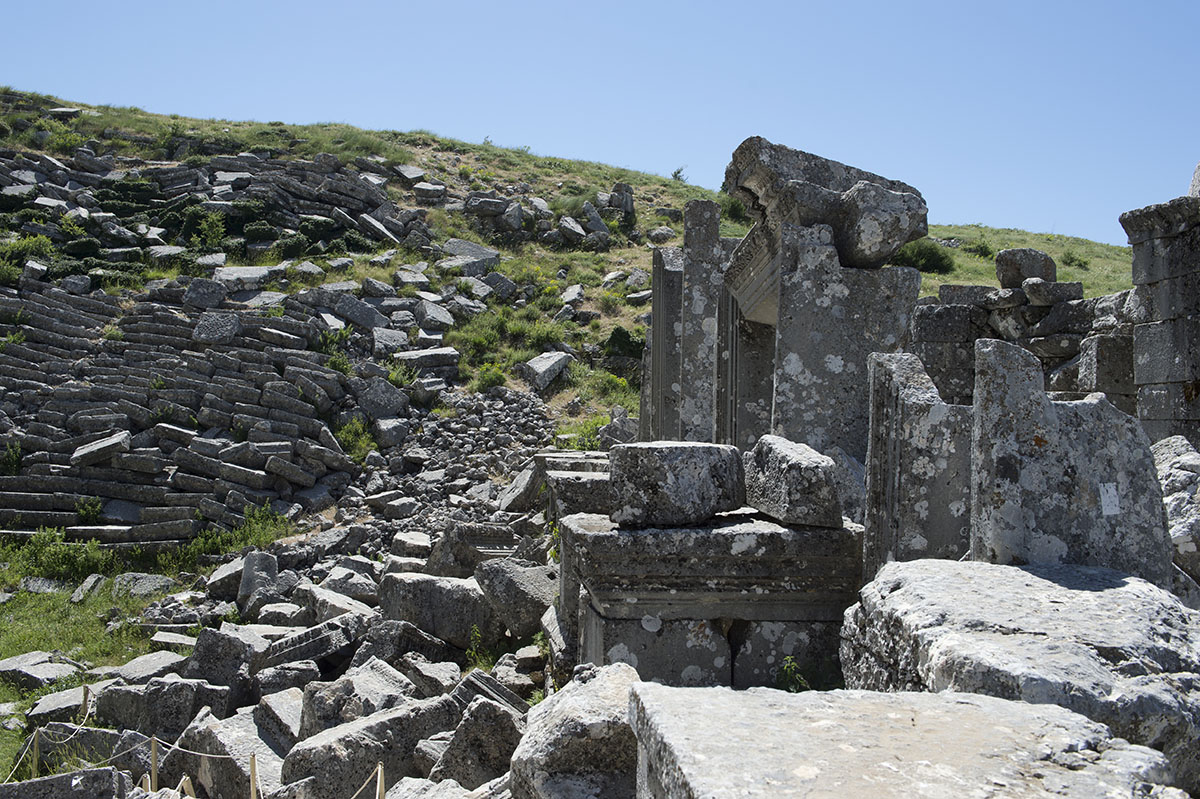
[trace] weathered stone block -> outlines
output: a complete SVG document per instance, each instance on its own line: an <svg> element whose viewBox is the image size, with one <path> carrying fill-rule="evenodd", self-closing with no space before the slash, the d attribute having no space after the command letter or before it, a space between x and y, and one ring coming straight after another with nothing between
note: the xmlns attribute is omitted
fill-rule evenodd
<svg viewBox="0 0 1200 799"><path fill-rule="evenodd" d="M767 435L760 437L753 449L743 455L746 503L783 524L798 524L840 528L842 524L842 510L833 477L835 465L832 459L803 444L792 442L777 436Z"/></svg>
<svg viewBox="0 0 1200 799"><path fill-rule="evenodd" d="M610 451L610 480L614 501L613 520L620 524L632 526L687 524L705 521L719 512L739 508L745 500L741 457L735 446L690 442L649 442L614 446Z"/></svg>
<svg viewBox="0 0 1200 799"><path fill-rule="evenodd" d="M999 251L996 255L996 274L1002 288L1021 288L1024 281L1030 278L1039 278L1050 283L1056 281L1056 266L1052 258L1046 253L1030 248L1016 248Z"/></svg>
<svg viewBox="0 0 1200 799"><path fill-rule="evenodd" d="M976 345L976 375L972 459L971 557L994 563L1075 563L1116 568L1168 587L1171 579L1171 550L1149 441L1138 423L1098 396L1072 403L1054 403L1044 394L1041 362L1020 347L993 340L979 340Z"/></svg>

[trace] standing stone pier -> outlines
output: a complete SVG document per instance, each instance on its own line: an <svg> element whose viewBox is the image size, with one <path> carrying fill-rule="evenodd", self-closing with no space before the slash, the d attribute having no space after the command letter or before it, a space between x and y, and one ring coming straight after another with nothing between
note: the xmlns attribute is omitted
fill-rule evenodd
<svg viewBox="0 0 1200 799"><path fill-rule="evenodd" d="M1185 435L1194 446L1200 446L1200 197L1189 196L1125 213L1119 218L1133 248L1133 280L1140 313L1134 328L1133 355L1138 417L1153 442L1174 435Z"/></svg>

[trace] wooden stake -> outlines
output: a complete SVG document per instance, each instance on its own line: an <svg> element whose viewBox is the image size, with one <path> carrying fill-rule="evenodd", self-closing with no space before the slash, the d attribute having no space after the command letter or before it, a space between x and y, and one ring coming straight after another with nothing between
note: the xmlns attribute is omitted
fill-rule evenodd
<svg viewBox="0 0 1200 799"><path fill-rule="evenodd" d="M144 774L141 780L140 785L141 789L146 792L151 792L150 785L150 779L149 775Z"/></svg>
<svg viewBox="0 0 1200 799"><path fill-rule="evenodd" d="M258 799L257 770L257 765L256 754L250 754L250 799Z"/></svg>
<svg viewBox="0 0 1200 799"><path fill-rule="evenodd" d="M83 697L80 711L81 719L86 719L89 711L90 698L89 687L86 683L83 687Z"/></svg>
<svg viewBox="0 0 1200 799"><path fill-rule="evenodd" d="M186 796L195 798L196 796L192 783L189 776L184 775L181 779L176 789L176 791Z"/></svg>
<svg viewBox="0 0 1200 799"><path fill-rule="evenodd" d="M385 785L384 770L382 762L378 762L376 775L377 799L385 799Z"/></svg>
<svg viewBox="0 0 1200 799"><path fill-rule="evenodd" d="M150 789L153 793L158 790L158 739L155 737L151 737L151 762Z"/></svg>
<svg viewBox="0 0 1200 799"><path fill-rule="evenodd" d="M32 746L32 756L31 775L34 779L38 776L39 770L40 744L40 727L35 729Z"/></svg>

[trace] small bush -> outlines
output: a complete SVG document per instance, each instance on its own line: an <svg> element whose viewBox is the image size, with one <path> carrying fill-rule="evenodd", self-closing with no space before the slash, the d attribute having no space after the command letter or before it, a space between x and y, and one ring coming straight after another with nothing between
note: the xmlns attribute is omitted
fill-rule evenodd
<svg viewBox="0 0 1200 799"><path fill-rule="evenodd" d="M981 236L974 242L965 244L961 246L962 251L973 254L985 259L990 259L994 257L996 252L995 250L986 239Z"/></svg>
<svg viewBox="0 0 1200 799"><path fill-rule="evenodd" d="M52 242L44 235L30 236L25 237L16 241L7 243L0 243L0 264L9 264L19 268L23 266L26 260L33 259L49 260L55 256L55 249Z"/></svg>
<svg viewBox="0 0 1200 799"><path fill-rule="evenodd" d="M52 133L46 144L47 149L62 154L70 154L82 146L86 141L85 137L72 131L64 131Z"/></svg>
<svg viewBox="0 0 1200 799"><path fill-rule="evenodd" d="M506 384L506 377L502 369L494 364L486 364L481 367L477 376L472 382L470 386L470 390L483 393L496 386L502 386Z"/></svg>
<svg viewBox="0 0 1200 799"><path fill-rule="evenodd" d="M302 234L298 233L293 235L287 236L277 241L275 247L278 253L281 258L295 258L304 254L310 245L309 239Z"/></svg>
<svg viewBox="0 0 1200 799"><path fill-rule="evenodd" d="M603 313L610 316L618 313L625 301L622 295L610 291L606 291L598 298L598 305Z"/></svg>
<svg viewBox="0 0 1200 799"><path fill-rule="evenodd" d="M22 449L20 443L13 441L9 441L6 445L2 453L0 453L0 475L7 476L14 476L19 474L22 457Z"/></svg>
<svg viewBox="0 0 1200 799"><path fill-rule="evenodd" d="M1090 264L1090 260L1079 255L1070 249L1064 251L1059 260L1063 266L1075 268L1082 270L1088 270Z"/></svg>
<svg viewBox="0 0 1200 799"><path fill-rule="evenodd" d="M354 372L354 365L344 351L338 351L331 354L325 366L340 372L348 376L353 376Z"/></svg>
<svg viewBox="0 0 1200 799"><path fill-rule="evenodd" d="M222 240L225 236L225 219L222 213L216 211L205 214L198 224L196 232L191 239L193 247L208 249L216 249L220 247Z"/></svg>
<svg viewBox="0 0 1200 799"><path fill-rule="evenodd" d="M778 688L789 693L798 693L813 689L802 673L799 666L793 657L789 655L784 658L777 679Z"/></svg>
<svg viewBox="0 0 1200 799"><path fill-rule="evenodd" d="M85 544L66 543L62 529L40 528L24 545L5 553L9 558L9 570L23 575L78 582L94 573L108 574L113 572L117 561L113 552L101 548L96 540L90 540Z"/></svg>
<svg viewBox="0 0 1200 799"><path fill-rule="evenodd" d="M79 523L85 525L93 525L100 521L103 508L103 501L97 497L80 498L75 505L75 512L78 518Z"/></svg>
<svg viewBox="0 0 1200 799"><path fill-rule="evenodd" d="M559 435L574 436L561 445L567 449L584 451L599 449L600 445L598 437L598 430L610 421L606 415L597 415L563 427L558 430Z"/></svg>
<svg viewBox="0 0 1200 799"><path fill-rule="evenodd" d="M418 379L418 374L413 368L403 364L396 364L389 373L388 379L392 384L400 388L410 385Z"/></svg>
<svg viewBox="0 0 1200 799"><path fill-rule="evenodd" d="M247 242L253 242L274 241L277 237L277 233L275 227L264 221L255 221L244 226L243 235Z"/></svg>
<svg viewBox="0 0 1200 799"><path fill-rule="evenodd" d="M722 219L745 225L749 225L753 221L740 200L725 192L721 192L718 196L718 201L721 207L722 215Z"/></svg>
<svg viewBox="0 0 1200 799"><path fill-rule="evenodd" d="M952 255L942 246L927 238L923 238L904 244L890 260L893 265L912 267L924 273L946 274L953 271L955 265Z"/></svg>
<svg viewBox="0 0 1200 799"><path fill-rule="evenodd" d="M378 446L370 432L363 418L356 416L335 432L335 437L347 455L361 465L370 452L377 450Z"/></svg>

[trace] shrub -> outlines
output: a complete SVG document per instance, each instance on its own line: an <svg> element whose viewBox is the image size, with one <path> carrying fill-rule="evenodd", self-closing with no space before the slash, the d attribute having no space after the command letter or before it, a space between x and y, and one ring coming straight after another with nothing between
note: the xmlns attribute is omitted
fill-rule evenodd
<svg viewBox="0 0 1200 799"><path fill-rule="evenodd" d="M72 240L66 243L63 247L63 251L68 255L78 258L94 257L99 255L102 248L101 242L97 238L84 236Z"/></svg>
<svg viewBox="0 0 1200 799"><path fill-rule="evenodd" d="M0 475L7 476L14 476L19 474L22 457L22 449L19 442L11 441L6 444L2 453L0 453Z"/></svg>
<svg viewBox="0 0 1200 799"><path fill-rule="evenodd" d="M307 250L310 244L309 239L302 234L298 233L293 235L285 237L277 241L275 247L280 257L285 258L295 258L304 254Z"/></svg>
<svg viewBox="0 0 1200 799"><path fill-rule="evenodd" d="M737 198L725 192L721 192L718 196L718 201L720 205L723 219L737 223L747 225L751 224L753 220L750 217L741 201Z"/></svg>
<svg viewBox="0 0 1200 799"><path fill-rule="evenodd" d="M79 523L85 525L91 525L95 524L100 520L103 509L103 501L97 497L86 497L78 500L75 505L75 512L78 518Z"/></svg>
<svg viewBox="0 0 1200 799"><path fill-rule="evenodd" d="M367 237L355 230L349 230L340 240L345 251L363 253L372 251L374 247L373 243Z"/></svg>
<svg viewBox="0 0 1200 799"><path fill-rule="evenodd" d="M243 236L247 242L275 241L277 235L276 229L272 225L267 222L261 220L252 222L246 225L243 230Z"/></svg>
<svg viewBox="0 0 1200 799"><path fill-rule="evenodd" d="M561 445L568 449L584 451L599 449L600 445L598 437L598 430L610 421L606 415L597 415L563 427L558 430L559 435L574 436Z"/></svg>
<svg viewBox="0 0 1200 799"><path fill-rule="evenodd" d="M973 254L985 259L992 259L995 255L995 250L986 239L981 236L974 242L962 245L962 251Z"/></svg>
<svg viewBox="0 0 1200 799"><path fill-rule="evenodd" d="M478 374L471 384L470 390L482 393L487 391L493 387L506 385L506 375L501 368L494 364L486 364L481 367Z"/></svg>
<svg viewBox="0 0 1200 799"><path fill-rule="evenodd" d="M373 438L364 419L357 415L335 432L335 437L345 453L359 464L363 463L370 452L377 450L378 446Z"/></svg>
<svg viewBox="0 0 1200 799"><path fill-rule="evenodd" d="M598 305L603 313L610 316L616 314L624 303L624 297L611 291L605 291L598 300Z"/></svg>
<svg viewBox="0 0 1200 799"><path fill-rule="evenodd" d="M1064 251L1059 260L1063 266L1086 270L1089 268L1090 260L1079 255L1070 249Z"/></svg>
<svg viewBox="0 0 1200 799"><path fill-rule="evenodd" d="M10 560L10 570L26 575L78 582L94 573L108 574L113 572L117 561L113 552L101 548L95 538L84 544L66 543L62 529L40 528L24 545L8 553Z"/></svg>
<svg viewBox="0 0 1200 799"><path fill-rule="evenodd" d="M390 371L388 377L389 382L398 387L404 387L410 385L418 379L418 374L413 368L403 364L397 364Z"/></svg>
<svg viewBox="0 0 1200 799"><path fill-rule="evenodd" d="M14 265L0 262L0 286L10 287L14 287L18 285L22 271Z"/></svg>
<svg viewBox="0 0 1200 799"><path fill-rule="evenodd" d="M784 658L777 676L777 687L781 690L791 693L798 693L813 689L802 673L799 666L793 657L789 655Z"/></svg>
<svg viewBox="0 0 1200 799"><path fill-rule="evenodd" d="M923 238L904 244L890 260L893 265L913 267L924 273L946 274L952 272L955 265L952 255L942 246L927 238Z"/></svg>
<svg viewBox="0 0 1200 799"><path fill-rule="evenodd" d="M23 266L26 260L39 258L47 260L52 259L56 253L53 244L45 235L26 236L14 242L0 243L0 264L8 264L19 268Z"/></svg>
<svg viewBox="0 0 1200 799"><path fill-rule="evenodd" d="M62 154L70 154L82 146L86 141L85 137L72 131L64 131L62 132L55 132L51 134L46 144L47 149Z"/></svg>
<svg viewBox="0 0 1200 799"><path fill-rule="evenodd" d="M193 246L198 248L215 249L219 248L222 240L225 235L225 219L222 213L214 211L210 213L206 213L200 221L191 239Z"/></svg>
<svg viewBox="0 0 1200 799"><path fill-rule="evenodd" d="M686 165L682 165L671 172L671 179L678 182L686 182L687 178L683 171L686 167Z"/></svg>

